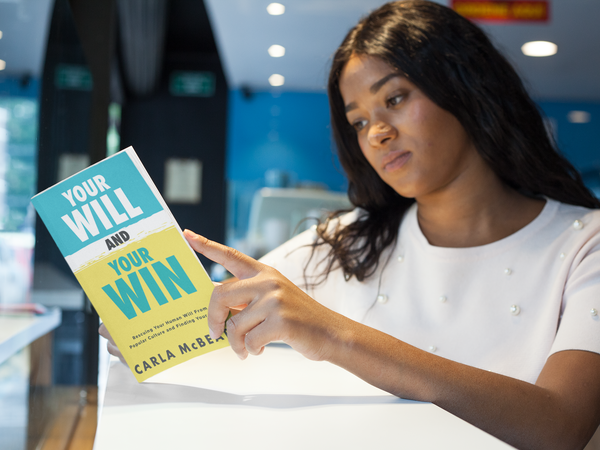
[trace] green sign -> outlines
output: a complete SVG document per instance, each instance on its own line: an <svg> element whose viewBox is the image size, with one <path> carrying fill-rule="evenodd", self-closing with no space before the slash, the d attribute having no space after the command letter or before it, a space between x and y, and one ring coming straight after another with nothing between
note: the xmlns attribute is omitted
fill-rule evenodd
<svg viewBox="0 0 600 450"><path fill-rule="evenodd" d="M91 73L87 67L79 65L63 64L59 64L55 70L55 84L57 88L62 89L91 91L93 84Z"/></svg>
<svg viewBox="0 0 600 450"><path fill-rule="evenodd" d="M205 71L199 72L177 71L170 74L169 89L171 94L177 96L209 97L214 95L216 82L216 78L214 73Z"/></svg>

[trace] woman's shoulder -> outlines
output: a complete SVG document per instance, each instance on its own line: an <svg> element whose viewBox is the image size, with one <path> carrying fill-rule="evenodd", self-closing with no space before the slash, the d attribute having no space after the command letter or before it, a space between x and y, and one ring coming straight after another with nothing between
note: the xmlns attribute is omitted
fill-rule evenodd
<svg viewBox="0 0 600 450"><path fill-rule="evenodd" d="M358 207L332 218L326 221L327 227L327 232L331 232L342 227L342 228L351 224L359 220L364 217L368 214L364 209Z"/></svg>
<svg viewBox="0 0 600 450"><path fill-rule="evenodd" d="M312 226L311 228L295 236L280 246L260 258L261 262L278 270L292 281L296 283L304 279L307 274L306 270L314 275L324 269L330 249L330 247L326 244L319 245L319 237L316 226ZM358 207L348 212L342 214L327 221L327 228L326 233L330 233L341 227L344 227L360 219L366 212Z"/></svg>
<svg viewBox="0 0 600 450"><path fill-rule="evenodd" d="M531 244L537 246L559 246L569 253L577 254L583 256L600 250L600 209L596 209L564 203L553 200L548 200L551 213L546 215L546 220L535 230Z"/></svg>
<svg viewBox="0 0 600 450"><path fill-rule="evenodd" d="M277 261L291 257L298 250L305 248L312 248L314 243L318 240L317 228L315 225L293 237L280 246L261 257L260 261L269 265ZM354 222L364 215L365 211L359 208L349 211L327 221L327 232L330 232L340 227L344 227Z"/></svg>
<svg viewBox="0 0 600 450"><path fill-rule="evenodd" d="M560 202L560 201L550 199L547 201L551 202L556 203L557 207L561 214L566 214L573 213L583 215L587 215L596 216L600 215L600 209L596 208L592 208Z"/></svg>
<svg viewBox="0 0 600 450"><path fill-rule="evenodd" d="M600 209L596 209L564 203L553 200L547 200L555 204L556 213L553 218L552 225L560 227L570 226L578 230L587 229L588 232L596 231L596 232L600 230Z"/></svg>

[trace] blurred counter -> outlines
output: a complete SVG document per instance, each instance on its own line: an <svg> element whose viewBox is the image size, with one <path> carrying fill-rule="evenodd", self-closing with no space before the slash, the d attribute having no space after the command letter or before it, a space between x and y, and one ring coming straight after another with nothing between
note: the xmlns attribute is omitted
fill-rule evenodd
<svg viewBox="0 0 600 450"><path fill-rule="evenodd" d="M39 338L59 326L61 322L61 311L57 308L50 308L43 314L4 314L0 313L0 365L7 359Z"/></svg>

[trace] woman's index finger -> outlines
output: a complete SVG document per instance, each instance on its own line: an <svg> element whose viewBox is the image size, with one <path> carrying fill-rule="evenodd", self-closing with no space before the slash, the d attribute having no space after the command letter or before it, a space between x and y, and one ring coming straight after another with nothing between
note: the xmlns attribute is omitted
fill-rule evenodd
<svg viewBox="0 0 600 450"><path fill-rule="evenodd" d="M262 264L250 257L234 249L210 240L189 230L184 230L184 236L195 251L203 255L209 259L221 265L239 279L243 279L253 277L261 270Z"/></svg>

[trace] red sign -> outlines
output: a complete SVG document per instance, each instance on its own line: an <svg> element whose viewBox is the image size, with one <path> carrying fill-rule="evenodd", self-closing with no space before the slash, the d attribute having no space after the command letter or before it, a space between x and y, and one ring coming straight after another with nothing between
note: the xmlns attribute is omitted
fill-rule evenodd
<svg viewBox="0 0 600 450"><path fill-rule="evenodd" d="M549 19L549 2L546 0L539 0L523 1L519 0L511 1L489 0L452 0L451 8L468 19L483 21L510 22L547 22Z"/></svg>

